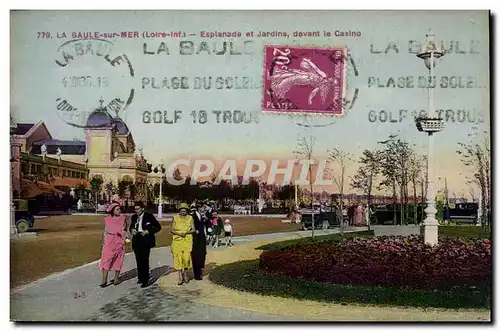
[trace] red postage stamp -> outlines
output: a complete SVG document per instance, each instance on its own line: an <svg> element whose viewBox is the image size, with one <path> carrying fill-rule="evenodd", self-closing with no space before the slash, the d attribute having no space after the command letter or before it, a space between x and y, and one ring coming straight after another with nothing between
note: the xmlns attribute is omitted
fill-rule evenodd
<svg viewBox="0 0 500 331"><path fill-rule="evenodd" d="M346 85L346 73L347 65L346 56L347 50L343 48L322 48L287 46L272 46L266 45L264 63L264 92L262 108L263 112L284 113L336 115L344 115L343 102Z"/></svg>

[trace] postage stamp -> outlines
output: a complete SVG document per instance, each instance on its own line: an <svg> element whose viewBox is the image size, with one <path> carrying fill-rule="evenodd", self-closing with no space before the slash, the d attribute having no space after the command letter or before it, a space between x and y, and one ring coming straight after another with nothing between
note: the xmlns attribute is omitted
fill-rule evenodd
<svg viewBox="0 0 500 331"><path fill-rule="evenodd" d="M90 114L97 108L101 108L113 116L125 111L133 101L135 91L133 83L134 70L128 56L116 51L114 43L104 39L76 39L65 42L57 50L57 58L55 58L57 86L56 110L59 117L71 126L82 127L88 126L87 120Z"/></svg>
<svg viewBox="0 0 500 331"><path fill-rule="evenodd" d="M264 91L262 108L263 112L268 112L290 114L294 113L301 114L344 115L344 98L346 87L346 80L347 62L346 60L347 48L323 48L288 46L278 46L266 45L264 52Z"/></svg>

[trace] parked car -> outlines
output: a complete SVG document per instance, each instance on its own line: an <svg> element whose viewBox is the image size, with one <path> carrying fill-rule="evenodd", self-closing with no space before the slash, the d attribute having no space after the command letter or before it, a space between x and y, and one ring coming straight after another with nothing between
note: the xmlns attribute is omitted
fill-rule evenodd
<svg viewBox="0 0 500 331"><path fill-rule="evenodd" d="M370 223L373 225L392 225L394 222L394 216L396 216L396 223L399 224L401 217L401 207L399 204L395 206L394 204L381 204L372 206L372 210L373 212L370 219ZM424 210L426 206L423 204L417 204L417 224L425 217ZM407 208L408 216L411 220L411 223L414 223L414 206L410 204Z"/></svg>
<svg viewBox="0 0 500 331"><path fill-rule="evenodd" d="M34 222L35 220L33 215L28 209L28 202L25 200L19 200L15 199L17 200L13 200L15 209L15 223L18 233L22 233L27 231L34 226Z"/></svg>
<svg viewBox="0 0 500 331"><path fill-rule="evenodd" d="M314 212L314 223L315 229L321 228L322 229L326 229L334 227L340 226L340 220L338 220L334 211L328 212ZM305 212L301 212L301 224L303 230L307 230L312 229L312 220L311 213Z"/></svg>
<svg viewBox="0 0 500 331"><path fill-rule="evenodd" d="M479 205L476 203L457 203L454 208L449 208L449 220L459 224L465 223L470 224L477 224L478 220L478 213Z"/></svg>

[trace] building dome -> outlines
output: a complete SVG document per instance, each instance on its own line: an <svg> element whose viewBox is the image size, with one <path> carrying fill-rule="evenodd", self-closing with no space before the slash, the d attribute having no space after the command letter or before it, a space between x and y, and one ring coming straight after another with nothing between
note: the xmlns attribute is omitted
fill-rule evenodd
<svg viewBox="0 0 500 331"><path fill-rule="evenodd" d="M129 130L125 122L119 117L115 117L114 119L114 123L117 129L117 133L120 135L125 135L129 133Z"/></svg>
<svg viewBox="0 0 500 331"><path fill-rule="evenodd" d="M87 120L87 127L90 128L98 128L109 127L113 125L113 119L111 115L105 110L101 108L98 108L90 114Z"/></svg>

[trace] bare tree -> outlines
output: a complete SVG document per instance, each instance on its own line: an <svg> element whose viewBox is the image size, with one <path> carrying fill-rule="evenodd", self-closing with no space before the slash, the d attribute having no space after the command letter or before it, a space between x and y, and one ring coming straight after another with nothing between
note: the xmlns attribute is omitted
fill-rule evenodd
<svg viewBox="0 0 500 331"><path fill-rule="evenodd" d="M395 150L391 149L387 147L381 151L381 174L383 175L384 179L380 182L379 189L384 188L392 191L394 214L393 220L393 224L396 225L397 219L397 214L396 210L397 202L397 176L398 176L396 164L397 164L397 155L395 155ZM378 142L381 144L387 144L390 140ZM393 138L396 136L390 136L389 139Z"/></svg>
<svg viewBox="0 0 500 331"><path fill-rule="evenodd" d="M367 196L367 207L370 213L371 201L374 184L380 172L380 162L382 157L382 153L378 150L372 151L365 149L363 153L358 162L360 165L356 174L352 177L351 182L351 187L355 189L360 190L363 194ZM369 218L371 216L369 213Z"/></svg>
<svg viewBox="0 0 500 331"><path fill-rule="evenodd" d="M457 152L461 157L461 162L472 170L473 177L471 178L471 182L479 186L481 194L481 206L482 218L481 223L485 228L490 225L488 224L491 205L491 191L490 187L491 173L491 157L489 136L487 131L484 131L485 137L481 142L479 139L468 143L458 142L459 148ZM477 137L477 133L473 135Z"/></svg>
<svg viewBox="0 0 500 331"><path fill-rule="evenodd" d="M408 161L408 168L409 180L411 181L413 192L413 214L414 212L413 220L415 225L419 223L418 220L418 208L417 189L420 185L421 191L422 203L424 200L425 194L424 189L424 185L426 182L424 168L426 164L424 157L415 153L412 153Z"/></svg>
<svg viewBox="0 0 500 331"><path fill-rule="evenodd" d="M340 169L340 173L336 174L331 170L331 175L339 191L340 199L340 210L343 210L343 200L345 181L345 172L348 167L353 161L353 154L343 150L339 148L334 148L328 151L329 157L329 161L333 164L338 165ZM341 228L341 234L343 234L344 223L341 219L340 230Z"/></svg>
<svg viewBox="0 0 500 331"><path fill-rule="evenodd" d="M311 207L312 229L312 239L315 235L314 209L314 195L312 171L312 163L313 149L315 141L315 137L310 133L308 137L299 137L297 141L297 145L294 154L299 158L303 159L308 160L308 169L309 181L311 196Z"/></svg>

